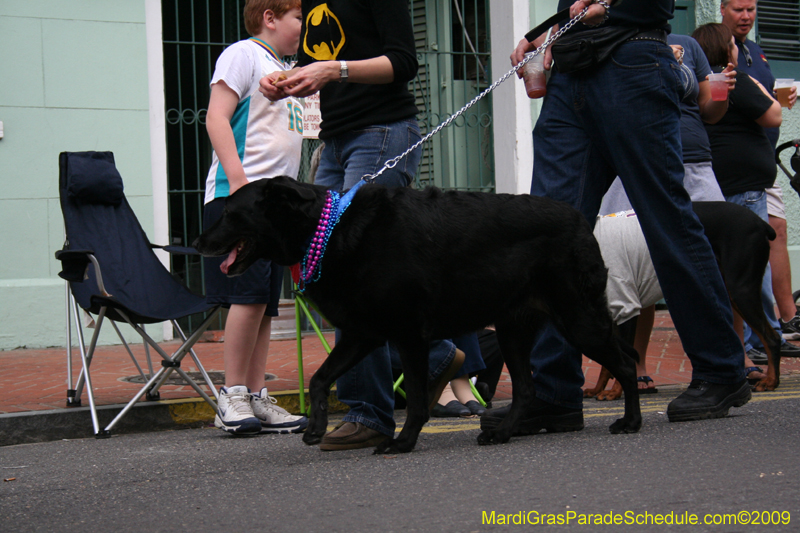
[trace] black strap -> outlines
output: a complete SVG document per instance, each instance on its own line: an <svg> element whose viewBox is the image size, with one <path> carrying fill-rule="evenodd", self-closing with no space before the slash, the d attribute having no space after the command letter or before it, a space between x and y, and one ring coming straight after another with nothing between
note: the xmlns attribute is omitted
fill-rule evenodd
<svg viewBox="0 0 800 533"><path fill-rule="evenodd" d="M533 42L538 37L547 31L551 27L563 20L569 18L569 7L552 16L525 34L525 37L528 42Z"/></svg>

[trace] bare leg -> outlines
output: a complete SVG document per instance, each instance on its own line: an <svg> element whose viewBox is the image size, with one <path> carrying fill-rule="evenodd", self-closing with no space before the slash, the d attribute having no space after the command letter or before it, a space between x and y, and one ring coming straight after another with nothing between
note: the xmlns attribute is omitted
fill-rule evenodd
<svg viewBox="0 0 800 533"><path fill-rule="evenodd" d="M792 295L791 274L790 262L787 247L787 223L785 219L769 215L768 219L770 224L776 232L776 239L770 242L770 252L769 261L772 271L772 288L781 319L786 322L792 319L797 311Z"/></svg>
<svg viewBox="0 0 800 533"><path fill-rule="evenodd" d="M446 385L437 401L440 405L445 406L452 401L458 401L458 399L454 393L453 389L451 387L451 382Z"/></svg>
<svg viewBox="0 0 800 533"><path fill-rule="evenodd" d="M468 375L463 375L450 381L450 383L453 392L456 398L460 403L465 404L469 401L477 401L477 399L474 395L470 385Z"/></svg>
<svg viewBox="0 0 800 533"><path fill-rule="evenodd" d="M265 316L266 304L249 304L247 305L232 305L226 322L224 348L225 386L245 385L253 391L259 391L264 386L264 374L268 353L271 328L271 317Z"/></svg>

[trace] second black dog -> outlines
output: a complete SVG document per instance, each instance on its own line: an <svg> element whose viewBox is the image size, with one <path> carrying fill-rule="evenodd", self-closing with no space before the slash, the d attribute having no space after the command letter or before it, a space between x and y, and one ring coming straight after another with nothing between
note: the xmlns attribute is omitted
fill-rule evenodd
<svg viewBox="0 0 800 533"><path fill-rule="evenodd" d="M636 352L616 336L605 298L606 270L596 241L584 216L563 202L526 195L448 192L433 188L420 191L367 184L358 190L330 236L322 260L319 280L307 284L305 293L328 320L342 331L333 351L310 381L311 408L309 425L302 439L308 444L319 444L327 426L327 393L336 379L387 340L397 345L406 379L408 418L399 436L379 446L376 453L411 451L428 416L427 354L430 341L466 334L493 323L512 380L513 400L509 414L497 428L481 432L478 441L483 444L508 442L519 420L526 417L535 394L529 359L535 335L548 318L573 346L617 375L625 392L625 415L610 426L611 433L637 432L641 424L634 360ZM257 258L265 258L284 266L302 262L326 204L326 188L279 177L247 184L228 198L222 218L193 243L204 256L230 255L226 264L229 276L241 273Z"/></svg>

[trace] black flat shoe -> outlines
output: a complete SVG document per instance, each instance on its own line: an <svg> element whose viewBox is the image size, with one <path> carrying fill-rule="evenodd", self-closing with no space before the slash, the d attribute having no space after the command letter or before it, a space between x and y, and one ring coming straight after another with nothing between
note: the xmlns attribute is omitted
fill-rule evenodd
<svg viewBox="0 0 800 533"><path fill-rule="evenodd" d="M474 400L469 400L471 401L466 402L465 407L469 410L471 414L481 416L486 410L478 401Z"/></svg>
<svg viewBox="0 0 800 533"><path fill-rule="evenodd" d="M472 415L469 409L456 400L454 400L443 406L437 403L431 410L431 416L436 417L467 417Z"/></svg>

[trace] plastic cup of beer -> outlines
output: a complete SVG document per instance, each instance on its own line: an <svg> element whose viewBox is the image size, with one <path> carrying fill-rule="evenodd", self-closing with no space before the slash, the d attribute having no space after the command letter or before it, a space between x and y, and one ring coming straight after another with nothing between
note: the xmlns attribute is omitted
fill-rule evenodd
<svg viewBox="0 0 800 533"><path fill-rule="evenodd" d="M532 57L523 67L523 78L527 94L530 98L534 99L543 97L546 93L546 79L544 67L544 52Z"/></svg>
<svg viewBox="0 0 800 533"><path fill-rule="evenodd" d="M782 107L789 107L789 99L791 92L791 90L794 84L794 79L776 79L774 87L775 92L778 101Z"/></svg>
<svg viewBox="0 0 800 533"><path fill-rule="evenodd" d="M707 76L710 83L711 97L713 101L724 101L728 99L728 87L726 74L722 73L713 73Z"/></svg>

